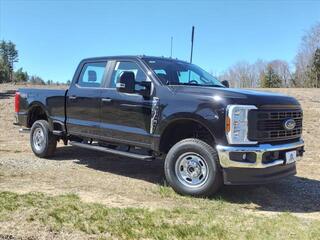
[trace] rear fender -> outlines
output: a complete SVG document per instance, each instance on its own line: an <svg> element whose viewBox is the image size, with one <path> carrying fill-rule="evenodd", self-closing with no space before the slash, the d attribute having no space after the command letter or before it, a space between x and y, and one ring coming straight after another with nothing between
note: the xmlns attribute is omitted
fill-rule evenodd
<svg viewBox="0 0 320 240"><path fill-rule="evenodd" d="M29 106L27 110L28 117L27 120L28 126L29 128L33 127L29 125L30 121L31 113L34 109L38 107L42 109L46 115L47 119L49 124L50 130L53 130L53 123L52 119L51 119L48 111L44 104L40 102L36 101L35 101L33 102L29 105Z"/></svg>

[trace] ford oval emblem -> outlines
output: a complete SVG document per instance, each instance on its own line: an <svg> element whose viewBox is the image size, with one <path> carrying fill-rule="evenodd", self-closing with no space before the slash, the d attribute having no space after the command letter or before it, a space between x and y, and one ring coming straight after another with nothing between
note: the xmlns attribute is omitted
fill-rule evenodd
<svg viewBox="0 0 320 240"><path fill-rule="evenodd" d="M293 119L287 119L284 123L284 128L287 130L291 130L295 128L296 124L295 120Z"/></svg>

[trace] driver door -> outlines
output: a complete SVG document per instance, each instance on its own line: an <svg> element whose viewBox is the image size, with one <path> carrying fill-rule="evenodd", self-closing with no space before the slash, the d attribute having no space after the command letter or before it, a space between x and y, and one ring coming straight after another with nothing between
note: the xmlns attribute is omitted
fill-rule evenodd
<svg viewBox="0 0 320 240"><path fill-rule="evenodd" d="M131 60L122 60L120 61L114 61L108 87L102 90L101 95L102 102L101 103L101 129L102 135L106 140L111 139L118 142L143 147L149 147L151 143L150 125L151 119L152 100L149 98L145 98L141 95L137 93L131 93L133 94L117 92L116 84L122 72L126 71L130 71L134 73L136 82L147 80L147 76L142 68L138 63ZM142 88L137 84L135 90Z"/></svg>

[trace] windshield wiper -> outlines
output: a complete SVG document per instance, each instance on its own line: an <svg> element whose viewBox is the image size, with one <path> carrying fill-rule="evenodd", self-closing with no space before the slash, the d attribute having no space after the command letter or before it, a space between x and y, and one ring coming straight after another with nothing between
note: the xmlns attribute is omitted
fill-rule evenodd
<svg viewBox="0 0 320 240"><path fill-rule="evenodd" d="M179 85L187 85L200 86L200 84L196 83L179 83Z"/></svg>
<svg viewBox="0 0 320 240"><path fill-rule="evenodd" d="M189 83L180 83L178 84L168 84L171 85L185 85L194 86L209 87L218 87L223 88L225 87L217 84L207 85L203 84Z"/></svg>
<svg viewBox="0 0 320 240"><path fill-rule="evenodd" d="M223 88L225 87L217 84L212 84L214 85L201 85L203 86L214 87L218 87Z"/></svg>

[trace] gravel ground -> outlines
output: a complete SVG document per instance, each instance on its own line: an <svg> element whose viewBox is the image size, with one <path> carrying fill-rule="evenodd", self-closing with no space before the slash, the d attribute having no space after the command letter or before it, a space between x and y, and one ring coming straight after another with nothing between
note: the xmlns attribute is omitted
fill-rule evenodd
<svg viewBox="0 0 320 240"><path fill-rule="evenodd" d="M179 198L162 196L160 186L164 185L163 161L144 162L91 151L59 144L56 154L52 159L46 160L35 157L30 148L28 134L18 134L18 127L13 126L13 98L11 91L17 86L5 85L0 86L0 127L1 131L0 140L0 191L12 191L22 193L33 191L44 192L49 194L76 193L85 201L92 202L99 202L114 207L130 207L169 208L184 205L192 206L192 201L183 201ZM282 92L295 97L301 102L304 110L304 137L306 144L306 152L302 161L298 163L298 175L272 184L257 186L232 186L224 187L218 195L230 204L239 206L242 210L268 214L273 214L281 212L290 212L300 217L320 219L320 177L319 173L320 161L320 144L318 138L320 134L320 90L312 89L273 89L272 91Z"/></svg>

